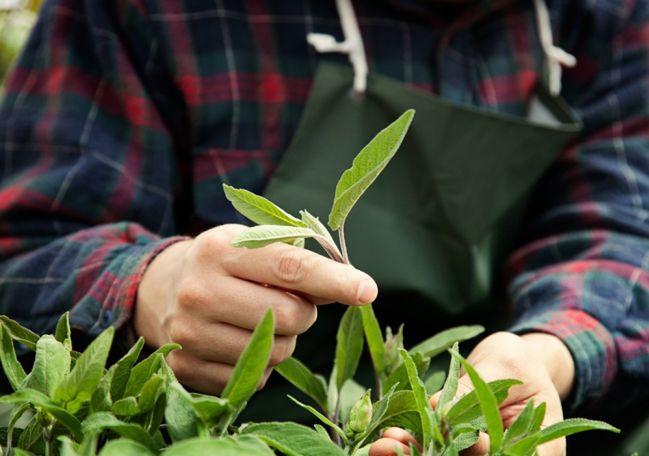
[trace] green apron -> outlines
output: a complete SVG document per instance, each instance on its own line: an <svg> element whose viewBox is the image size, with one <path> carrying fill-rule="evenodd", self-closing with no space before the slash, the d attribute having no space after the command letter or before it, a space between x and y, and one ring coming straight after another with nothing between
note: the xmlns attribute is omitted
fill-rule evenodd
<svg viewBox="0 0 649 456"><path fill-rule="evenodd" d="M470 322L481 323L493 329L503 327L509 316L497 283L498 272L514 245L527 198L536 183L559 153L579 131L582 126L567 106L540 87L530 105L527 119L457 105L385 77L370 74L366 93L362 97L352 93L353 70L340 65L324 63L319 67L299 128L265 191L265 196L293 214L304 208L326 221L338 178L365 144L379 131L408 109L414 108L417 112L403 145L390 164L354 208L344 226L351 263L375 277L381 293L374 307L382 324L388 322L394 328L405 322L406 340L413 343L451 325ZM299 341L295 356L304 361L317 373L327 373L333 358L336 328L343 306L320 306L318 322ZM285 393L296 394L292 387L276 386L258 395L253 408L265 419L296 418L284 397ZM371 384L369 371L359 373L366 384Z"/></svg>

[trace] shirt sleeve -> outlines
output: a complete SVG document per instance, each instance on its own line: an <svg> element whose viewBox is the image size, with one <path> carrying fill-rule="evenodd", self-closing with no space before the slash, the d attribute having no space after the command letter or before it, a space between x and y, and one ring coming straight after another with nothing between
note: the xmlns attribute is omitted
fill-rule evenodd
<svg viewBox="0 0 649 456"><path fill-rule="evenodd" d="M177 177L174 152L180 145L183 108L176 104L157 63L156 42L151 39L144 12L127 1L99 2L93 0L60 0L47 2L25 49L8 80L0 114L0 311L41 333L52 332L60 315L69 309L72 327L93 337L112 324L120 328L129 319L143 269L159 251L179 238L171 237L174 230L174 187ZM137 31L126 36L123 29Z"/></svg>
<svg viewBox="0 0 649 456"><path fill-rule="evenodd" d="M649 365L649 2L630 2L617 22L602 18L616 16L609 11L582 17L575 27L586 37L611 36L611 41L587 38L578 48L578 66L564 77L564 92L584 122L584 130L578 142L563 153L542 182L534 199L531 222L526 228L526 243L509 258L510 292L516 317L511 330L519 333L537 331L553 334L561 338L572 353L576 367L576 381L567 408L599 404L603 397L615 397L614 406L619 410L636 400L648 397Z"/></svg>

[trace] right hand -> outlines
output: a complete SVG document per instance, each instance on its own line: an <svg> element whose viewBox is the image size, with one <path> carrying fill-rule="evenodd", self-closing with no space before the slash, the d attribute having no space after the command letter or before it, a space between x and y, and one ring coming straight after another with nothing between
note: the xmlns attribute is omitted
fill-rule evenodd
<svg viewBox="0 0 649 456"><path fill-rule="evenodd" d="M317 305L335 302L350 305L360 305L372 302L378 293L377 285L368 275L348 265L335 262L313 252L285 244L278 243L257 249L234 248L231 244L233 237L247 227L240 225L223 225L204 232L195 238L173 244L161 252L148 266L139 285L134 320L135 331L151 346L158 347L166 343L179 343L183 348L169 354L168 361L180 382L196 390L213 394L220 393L227 383L237 360L244 349L255 327L269 307L273 309L276 322L274 344L265 383L271 368L291 356L295 348L297 336L307 330L317 319Z"/></svg>

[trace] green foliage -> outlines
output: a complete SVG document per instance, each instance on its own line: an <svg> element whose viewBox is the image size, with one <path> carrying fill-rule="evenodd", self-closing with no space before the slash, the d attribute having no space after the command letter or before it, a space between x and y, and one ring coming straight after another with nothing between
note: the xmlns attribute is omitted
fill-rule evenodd
<svg viewBox="0 0 649 456"><path fill-rule="evenodd" d="M313 456L367 455L368 446L386 427L398 426L411 431L423 448L411 447L411 455L455 456L476 443L480 431L489 432L491 456L534 456L538 444L591 429L619 432L609 424L574 418L541 429L546 405L528 403L509 429L504 430L498 407L506 399L509 389L521 382L507 379L486 383L458 352L458 343L482 333L483 327L469 326L448 329L407 350L403 346L403 326L395 334L387 327L384 336L371 306L347 308L338 328L334 365L328 381L292 357L276 367L276 371L311 399L316 407L288 397L323 424L310 427L294 423L246 423L238 427L231 425L259 386L267 370L274 337L274 319L271 309L266 312L237 363L221 397L188 392L175 377L165 357L180 346L168 343L140 361L145 342L140 338L124 356L109 368L105 368L113 337L113 328L104 331L81 354L73 351L68 314L61 316L54 335L39 336L8 318L0 315L0 361L14 392L0 398L0 403L14 406L2 446L7 455L39 454L71 456L155 455L180 456L202 454L269 456L274 454ZM262 225L243 231L233 244L254 249L277 241L300 245L305 238L314 238L333 260L348 263L342 228L350 210L394 155L415 114L409 110L368 144L340 179L328 224L340 232L340 249L325 226L304 209L297 218L262 197L224 185L226 196L243 215ZM354 380L366 340L375 373L375 384L372 390ZM35 360L29 374L17 360L15 342L35 351ZM433 357L448 350L452 356L449 372L428 372ZM475 390L457 398L460 367L467 371ZM428 397L441 389L435 410ZM21 429L16 429L18 421L27 420Z"/></svg>

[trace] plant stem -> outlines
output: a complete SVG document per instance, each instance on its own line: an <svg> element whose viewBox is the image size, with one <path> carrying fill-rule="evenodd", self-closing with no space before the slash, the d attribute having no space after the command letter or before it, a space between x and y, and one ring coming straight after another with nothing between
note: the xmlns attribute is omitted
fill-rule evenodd
<svg viewBox="0 0 649 456"><path fill-rule="evenodd" d="M334 424L339 425L339 420L341 401L340 395L340 391L338 391L334 415L332 420ZM337 432L333 431L333 438L335 442L338 446L342 447L342 441L340 436Z"/></svg>
<svg viewBox="0 0 649 456"><path fill-rule="evenodd" d="M348 257L347 247L345 242L344 227L344 221L340 226L338 232L341 250L342 252L343 262L346 264L351 264Z"/></svg>

